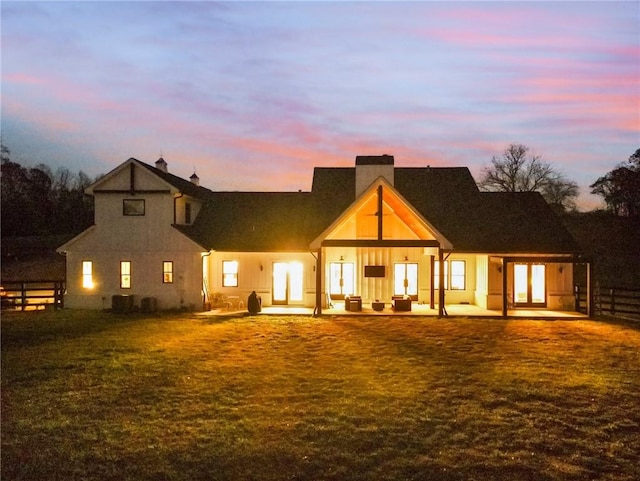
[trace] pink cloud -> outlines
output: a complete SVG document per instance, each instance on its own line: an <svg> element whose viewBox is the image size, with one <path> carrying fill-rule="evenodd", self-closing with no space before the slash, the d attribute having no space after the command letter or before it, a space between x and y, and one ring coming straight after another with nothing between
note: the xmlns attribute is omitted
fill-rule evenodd
<svg viewBox="0 0 640 481"><path fill-rule="evenodd" d="M3 75L3 82L12 83L22 85L42 85L46 83L42 78L34 75L22 72L14 72Z"/></svg>

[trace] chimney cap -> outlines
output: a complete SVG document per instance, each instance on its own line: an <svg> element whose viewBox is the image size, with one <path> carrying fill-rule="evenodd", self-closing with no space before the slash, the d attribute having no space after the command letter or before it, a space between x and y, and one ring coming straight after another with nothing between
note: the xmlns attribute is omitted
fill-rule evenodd
<svg viewBox="0 0 640 481"><path fill-rule="evenodd" d="M394 165L394 155L382 154L384 155L370 156L356 156L356 166L361 165Z"/></svg>

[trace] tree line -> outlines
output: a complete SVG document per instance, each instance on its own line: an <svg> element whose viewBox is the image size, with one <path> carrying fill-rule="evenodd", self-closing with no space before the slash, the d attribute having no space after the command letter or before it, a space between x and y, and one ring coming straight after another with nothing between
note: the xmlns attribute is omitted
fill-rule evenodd
<svg viewBox="0 0 640 481"><path fill-rule="evenodd" d="M78 233L93 224L93 198L83 192L94 180L81 171L74 174L64 167L58 168L55 172L43 164L28 168L10 160L10 150L2 144L1 187L1 222L2 236L23 236ZM494 156L489 165L484 168L478 184L481 190L510 192L527 191L539 191L547 202L563 212L575 210L575 202L579 192L578 185L560 173L550 164L545 162L528 147L520 144L510 144L500 156ZM628 160L617 165L614 169L598 179L590 186L591 192L602 197L608 210L617 216L640 217L640 148Z"/></svg>
<svg viewBox="0 0 640 481"><path fill-rule="evenodd" d="M43 164L28 168L10 160L10 150L2 144L1 173L1 233L3 237L16 236L34 236L60 234L76 234L93 224L93 198L84 194L84 189L94 181L83 172L72 173L69 169L62 167L55 171Z"/></svg>
<svg viewBox="0 0 640 481"><path fill-rule="evenodd" d="M541 156L534 154L530 148L521 144L510 144L500 156L493 156L490 165L483 169L481 178L478 183L480 189L486 191L518 192L523 191L539 191L547 202L562 212L574 211L576 206L575 202L579 192L578 184L568 179L550 164L543 161ZM598 179L590 185L591 193L602 197L606 205L606 209L617 216L634 217L640 216L640 148L630 156L628 160L617 165L614 169Z"/></svg>

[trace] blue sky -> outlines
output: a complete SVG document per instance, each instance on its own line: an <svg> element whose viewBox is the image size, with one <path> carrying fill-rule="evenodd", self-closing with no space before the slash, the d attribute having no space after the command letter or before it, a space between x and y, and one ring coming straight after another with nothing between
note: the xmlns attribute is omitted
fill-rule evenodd
<svg viewBox="0 0 640 481"><path fill-rule="evenodd" d="M583 209L595 206L587 186L640 148L640 2L146 2L2 2L2 141L12 151L12 159L26 165L41 163L84 171L92 176L105 173L131 156L152 164L162 153L173 173L188 178L196 169L202 184L215 190L310 190L313 166L352 166L356 155L394 154L397 166L469 166L474 176L510 143L524 143L581 187Z"/></svg>

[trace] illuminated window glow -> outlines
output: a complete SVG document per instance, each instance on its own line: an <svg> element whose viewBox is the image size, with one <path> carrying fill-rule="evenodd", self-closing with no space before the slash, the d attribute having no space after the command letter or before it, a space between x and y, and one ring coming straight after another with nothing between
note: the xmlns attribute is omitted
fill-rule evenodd
<svg viewBox="0 0 640 481"><path fill-rule="evenodd" d="M222 262L223 278L223 287L238 287L238 261L232 260L228 260Z"/></svg>
<svg viewBox="0 0 640 481"><path fill-rule="evenodd" d="M90 289L94 287L93 279L92 266L92 261L82 261L82 287L85 288Z"/></svg>
<svg viewBox="0 0 640 481"><path fill-rule="evenodd" d="M120 266L120 288L127 289L131 288L131 261L121 261Z"/></svg>
<svg viewBox="0 0 640 481"><path fill-rule="evenodd" d="M173 262L171 261L164 261L163 264L163 283L173 283Z"/></svg>
<svg viewBox="0 0 640 481"><path fill-rule="evenodd" d="M355 292L354 287L354 264L347 262L330 262L330 294L336 299L342 296L353 294Z"/></svg>
<svg viewBox="0 0 640 481"><path fill-rule="evenodd" d="M452 260L450 261L445 261L444 266L444 288L454 290L464 290L466 286L466 261L462 260ZM439 287L439 261L434 261L434 285L437 290Z"/></svg>
<svg viewBox="0 0 640 481"><path fill-rule="evenodd" d="M407 295L417 299L418 291L418 263L396 263L394 266L394 295Z"/></svg>
<svg viewBox="0 0 640 481"><path fill-rule="evenodd" d="M465 280L466 264L464 260L451 260L451 265L450 274L451 272L450 281L450 290L465 290Z"/></svg>

